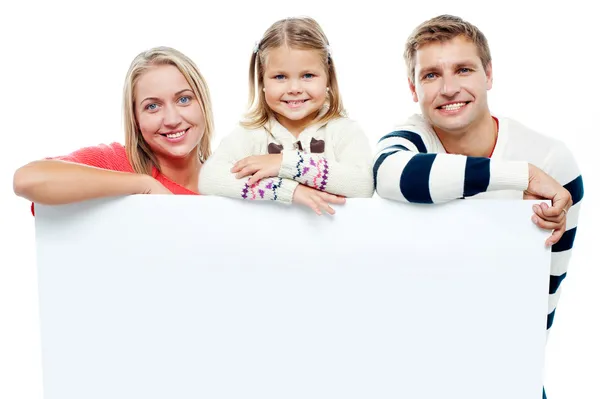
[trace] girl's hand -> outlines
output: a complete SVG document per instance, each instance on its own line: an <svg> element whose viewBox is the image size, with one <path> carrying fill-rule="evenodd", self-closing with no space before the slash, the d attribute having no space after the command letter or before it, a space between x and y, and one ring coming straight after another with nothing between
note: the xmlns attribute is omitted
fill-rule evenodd
<svg viewBox="0 0 600 399"><path fill-rule="evenodd" d="M249 156L237 162L230 171L236 174L237 179L252 175L248 182L248 185L253 185L263 178L272 177L278 177L282 161L282 154L269 154L265 155Z"/></svg>
<svg viewBox="0 0 600 399"><path fill-rule="evenodd" d="M345 203L345 198L314 189L300 184L297 187L294 192L293 199L293 203L304 205L310 207L313 211L319 215L322 215L322 209L331 215L332 215L336 212L329 204L341 205Z"/></svg>

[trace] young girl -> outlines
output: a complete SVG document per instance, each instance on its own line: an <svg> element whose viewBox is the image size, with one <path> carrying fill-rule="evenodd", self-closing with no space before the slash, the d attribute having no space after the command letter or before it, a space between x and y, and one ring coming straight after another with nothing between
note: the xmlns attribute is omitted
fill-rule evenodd
<svg viewBox="0 0 600 399"><path fill-rule="evenodd" d="M319 216L323 209L330 214L335 213L329 204L343 204L346 197L369 197L373 196L372 154L368 139L357 123L345 117L337 82L336 72L326 36L316 22L309 18L290 18L276 22L270 27L256 46L251 58L249 76L249 111L245 120L221 142L218 149L202 168L199 188L202 194L217 195L252 200L275 200L284 203L298 203L311 207Z"/></svg>
<svg viewBox="0 0 600 399"><path fill-rule="evenodd" d="M212 107L207 84L194 63L183 54L171 48L161 47L142 52L134 59L126 76L124 92L125 145L117 143L83 148L67 155L32 162L18 169L14 176L14 190L17 195L42 204L63 204L103 197L136 194L198 194L198 177L203 160L209 157L213 125Z"/></svg>

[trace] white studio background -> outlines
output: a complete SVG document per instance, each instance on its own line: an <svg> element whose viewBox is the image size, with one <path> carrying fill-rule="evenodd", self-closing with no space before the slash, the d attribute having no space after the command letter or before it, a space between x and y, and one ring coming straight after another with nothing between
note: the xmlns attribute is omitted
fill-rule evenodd
<svg viewBox="0 0 600 399"><path fill-rule="evenodd" d="M65 154L84 146L123 140L121 97L124 76L133 57L146 48L165 44L183 51L196 62L210 85L216 121L215 146L234 127L246 104L248 62L255 42L275 19L308 14L317 20L328 34L338 71L343 100L350 116L362 124L373 144L397 122L419 109L409 95L402 55L404 42L412 29L424 20L442 13L456 14L479 26L488 38L493 57L494 85L488 97L493 112L514 118L539 131L565 141L578 158L586 190L573 257L548 344L546 367L546 386L550 399L597 397L595 380L600 374L600 346L597 337L599 299L595 294L600 271L592 237L600 219L594 205L600 203L597 172L600 165L594 146L600 129L594 119L600 83L596 75L596 19L581 0L553 6L546 2L518 2L438 1L390 4L374 1L357 4L316 1L293 2L257 0L238 4L227 2L94 2L88 5L64 2L3 4L0 14L1 51L0 60L2 133L0 184L0 399L42 399L42 378L33 218L27 202L12 193L12 175L19 166L41 157Z"/></svg>

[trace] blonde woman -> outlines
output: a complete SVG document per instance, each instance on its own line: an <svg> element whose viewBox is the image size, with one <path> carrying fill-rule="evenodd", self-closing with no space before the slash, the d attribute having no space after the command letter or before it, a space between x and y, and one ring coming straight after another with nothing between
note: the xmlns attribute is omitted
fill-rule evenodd
<svg viewBox="0 0 600 399"><path fill-rule="evenodd" d="M141 53L134 59L126 76L123 101L125 128L125 145L114 143L83 148L66 155L34 161L18 169L14 175L14 190L16 194L36 203L53 205L71 203L95 198L136 194L198 194L199 173L203 162L209 157L213 132L213 117L209 91L206 83L195 64L183 54L173 48L157 47Z"/></svg>
<svg viewBox="0 0 600 399"><path fill-rule="evenodd" d="M245 120L221 142L220 146L203 168L200 179L201 194L218 195L249 200L273 200L285 203L296 203L310 207L318 214L335 212L329 204L343 204L345 197L369 197L373 196L372 154L368 139L359 125L345 116L337 81L336 70L326 37L318 23L309 18L290 18L274 23L257 44L251 57L249 76L249 111Z"/></svg>

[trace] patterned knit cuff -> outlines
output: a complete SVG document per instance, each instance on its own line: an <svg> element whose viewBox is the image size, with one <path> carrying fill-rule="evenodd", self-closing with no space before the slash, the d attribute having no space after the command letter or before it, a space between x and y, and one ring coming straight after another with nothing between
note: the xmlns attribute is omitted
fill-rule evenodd
<svg viewBox="0 0 600 399"><path fill-rule="evenodd" d="M280 170L278 176L282 178L289 179L293 179L298 178L301 174L301 154L296 150L282 150L282 160Z"/></svg>
<svg viewBox="0 0 600 399"><path fill-rule="evenodd" d="M287 204L291 204L293 200L293 197L295 190L299 184L298 182L288 179L281 179L281 184L279 188L279 196L278 200L283 203Z"/></svg>
<svg viewBox="0 0 600 399"><path fill-rule="evenodd" d="M292 180L277 177L275 178L270 178L262 179L258 182L250 186L246 183L242 189L241 194L241 199L252 200L270 200L279 201L285 203L292 203L294 190L299 183Z"/></svg>
<svg viewBox="0 0 600 399"><path fill-rule="evenodd" d="M509 161L493 160L490 161L490 180L487 192L488 191L505 190L514 190L523 191L527 189L529 182L529 166L527 162L521 161Z"/></svg>

